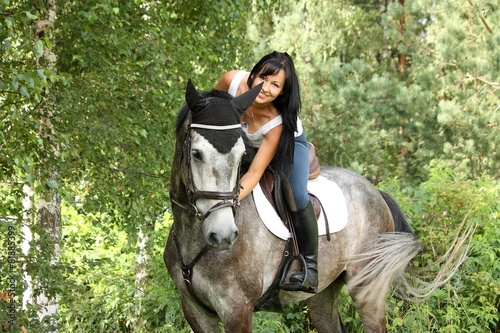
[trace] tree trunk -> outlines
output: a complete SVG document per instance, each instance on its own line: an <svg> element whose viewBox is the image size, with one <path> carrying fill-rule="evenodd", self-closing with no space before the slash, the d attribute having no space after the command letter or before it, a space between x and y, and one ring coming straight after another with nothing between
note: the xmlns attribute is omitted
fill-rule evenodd
<svg viewBox="0 0 500 333"><path fill-rule="evenodd" d="M405 72L406 62L406 53L404 52L400 52L399 57L399 70L402 74L403 73ZM404 37L405 25L406 21L406 17L404 14L400 17L399 22L399 31L401 34L403 39ZM405 3L404 0L398 0L399 4L404 7Z"/></svg>
<svg viewBox="0 0 500 333"><path fill-rule="evenodd" d="M22 234L22 238L21 249L24 256L28 255L30 247L29 243L31 242L32 238L32 233L30 228L33 223L33 207L34 209L33 201L34 191L32 186L24 183L23 188L24 197L22 202L23 208L23 217ZM22 269L23 273L23 278L26 288L24 291L22 301L22 309L27 311L27 306L28 302L31 302L32 296L32 281L31 276L27 272L26 268L26 264L24 264Z"/></svg>
<svg viewBox="0 0 500 333"><path fill-rule="evenodd" d="M149 241L149 236L148 232L144 230L146 228L143 226L141 226L138 233L138 250L137 263L136 276L135 287L136 285L135 297L141 299L144 295L144 291L145 281L147 276L147 272L146 265L149 260L149 254L147 253L146 246Z"/></svg>
<svg viewBox="0 0 500 333"><path fill-rule="evenodd" d="M52 239L54 246L52 258L48 264L52 265L60 260L60 245L62 227L61 224L61 198L58 192L53 190L45 195L45 198L38 198L37 217L37 222L42 228ZM43 321L45 326L50 327L54 332L57 325L56 321L53 317L47 317L50 318L48 322L44 319L48 316L53 316L57 314L58 310L58 297L48 297L43 291L37 297L35 301L36 305L41 307L40 308L38 315L41 321ZM48 250L52 252L52 249L42 249L40 251Z"/></svg>
<svg viewBox="0 0 500 333"><path fill-rule="evenodd" d="M145 294L145 289L146 289L148 280L147 265L150 260L150 256L148 252L148 248L147 246L151 239L151 235L154 230L154 226L155 220L151 220L153 221L143 223L139 226L138 237L138 248L137 263L135 285L135 292L134 297L139 306L136 309L137 314L136 318L139 318L139 320L133 324L133 331L139 330L142 324L140 321L142 309L142 300Z"/></svg>
<svg viewBox="0 0 500 333"><path fill-rule="evenodd" d="M58 163L54 163L59 156L59 148L53 124L55 113L49 102L49 91L43 88L41 92L41 102L38 107L40 118L39 136L43 143L40 153L41 170L39 170L39 180L45 189L39 194L37 202L37 223L47 235L51 238L54 248L38 248L37 251L47 251L53 255L47 265L52 265L60 260L60 242L62 229L61 222L61 197L57 190L58 173L55 167ZM35 22L35 43L44 45L42 54L37 54L37 66L42 69L54 70L57 58L54 52L55 41L53 39L53 29L56 16L55 0L45 0L40 11L40 20ZM58 297L49 297L45 291L49 286L41 286L35 280L33 283L35 287L40 287L40 293L33 302L40 307L38 315L43 326L49 331L57 332L57 323L54 317L45 317L56 315L58 311ZM47 39L52 47L48 47Z"/></svg>

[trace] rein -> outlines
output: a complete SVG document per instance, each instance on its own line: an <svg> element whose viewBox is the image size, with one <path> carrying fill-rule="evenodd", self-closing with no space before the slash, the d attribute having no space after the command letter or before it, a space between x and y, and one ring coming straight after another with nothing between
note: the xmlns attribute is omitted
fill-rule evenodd
<svg viewBox="0 0 500 333"><path fill-rule="evenodd" d="M240 179L240 167L238 168L236 184L232 191L227 192L221 191L199 191L194 184L191 166L191 156L190 152L191 148L191 129L195 128L199 128L211 130L231 130L241 128L241 124L230 125L226 126L217 126L201 124L193 124L189 119L189 125L184 138L182 157L181 156L180 163L184 161L188 171L187 176L186 191L187 203L184 203L170 190L170 199L172 203L192 213L201 223L212 213L222 208L231 207L233 212L233 217L236 214L235 210L239 205L239 194L241 186ZM179 256L179 260L181 264L182 275L190 294L197 303L206 311L211 314L216 315L216 312L201 301L195 293L192 283L192 275L194 266L211 248L208 244L203 247L195 258L190 263L186 265L181 256L180 249L180 245L174 231L172 229L175 247ZM199 210L196 205L196 201L200 198L220 200L203 214Z"/></svg>

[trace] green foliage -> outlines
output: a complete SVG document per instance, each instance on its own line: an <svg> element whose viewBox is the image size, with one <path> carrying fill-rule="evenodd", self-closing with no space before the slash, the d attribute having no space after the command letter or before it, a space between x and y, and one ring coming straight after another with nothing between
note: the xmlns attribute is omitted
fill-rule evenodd
<svg viewBox="0 0 500 333"><path fill-rule="evenodd" d="M182 106L186 80L191 77L200 89L212 89L216 82L214 78L235 63L245 49L245 44L237 51L230 50L229 46L245 29L240 25L248 6L238 2L204 2L198 6L190 2L159 3L154 1L92 1L80 2L60 1L57 22L60 72L66 79L65 84L58 84L56 92L61 120L56 127L66 148L61 158L61 177L70 183L77 183L83 211L113 212L116 218L110 221L124 227L132 238L137 234L137 220L144 217L150 225L168 205L168 179L174 146L174 126L176 115Z"/></svg>
<svg viewBox="0 0 500 333"><path fill-rule="evenodd" d="M492 1L469 2L450 0L436 2L423 0L405 1L404 7L395 1L384 4L369 1L285 1L283 10L267 16L268 25L250 24L250 36L256 44L256 57L273 49L288 51L294 59L302 84L303 110L302 115L309 140L315 143L322 164L350 167L375 182L396 176L415 183L427 180L428 173L426 167L429 163L440 163L466 177L479 178L484 174L495 176L500 168L498 155L499 119L499 50L500 32L490 26L499 20L499 5Z"/></svg>
<svg viewBox="0 0 500 333"><path fill-rule="evenodd" d="M302 332L308 332L312 329L310 323L310 318L308 318L308 309L303 302L295 304L287 304L283 305L283 313L269 312L258 312L254 314L253 325L253 330L257 332L281 333Z"/></svg>
<svg viewBox="0 0 500 333"><path fill-rule="evenodd" d="M486 179L480 181L464 180L448 169L431 169L429 180L413 190L406 189L405 193L399 192L397 182L384 183L383 188L396 194L396 198L401 202L420 239L426 247L424 254L416 261L416 265L425 265L444 253L450 246L456 231L463 221L468 225L478 225L471 240L467 259L452 280L424 303L409 303L390 298L388 320L390 329L401 332L495 332L499 324L498 311L500 304L500 273L498 259L500 252L498 219L500 215L499 183Z"/></svg>
<svg viewBox="0 0 500 333"><path fill-rule="evenodd" d="M101 222L112 217L104 215L99 216L83 215L68 207L65 211L66 221L64 231L65 245L63 249L61 261L65 264L66 269L64 275L69 286L61 293L60 320L61 329L66 332L112 331L117 332L172 332L172 328L176 328L178 332L183 332L182 327L188 327L181 313L179 296L175 290L164 266L162 255L165 237L168 232L166 219L157 224L157 229L147 249L152 259L148 264L148 283L144 298L136 298L138 286L134 283L137 266L137 251L127 238L127 233L115 227L104 231L97 223L93 225L87 222L97 220Z"/></svg>
<svg viewBox="0 0 500 333"><path fill-rule="evenodd" d="M64 264L53 261L55 253L54 239L39 225L31 226L31 239L29 243L29 249L26 253L22 245L26 236L25 232L28 227L22 220L13 216L10 222L5 223L4 212L0 212L0 238L2 269L0 276L0 291L4 293L14 288L15 318L7 317L10 312L6 309L7 303L3 301L0 302L0 321L2 325L9 320L14 320L16 327L24 326L30 332L51 332L55 327L50 323L51 317L45 317L42 325L38 315L39 307L35 303L27 302L23 308L23 295L27 287L24 273L31 277L32 281L38 282L31 285L31 292L34 300L42 294L48 297L55 297L66 291L66 281L61 273L65 268ZM14 246L12 258L7 257L8 246ZM7 259L16 260L10 265L5 264ZM12 239L14 244L10 243Z"/></svg>
<svg viewBox="0 0 500 333"><path fill-rule="evenodd" d="M50 41L46 39L35 42L32 26L38 18L39 12L31 6L29 1L14 1L2 0L0 4L0 120L0 181L15 179L19 176L24 181L33 181L33 168L38 158L33 152L39 150L43 144L37 136L37 130L39 126L39 115L35 107L42 101L41 93L42 89L48 89L50 83L56 80L56 76L52 70L44 67L39 58Z"/></svg>

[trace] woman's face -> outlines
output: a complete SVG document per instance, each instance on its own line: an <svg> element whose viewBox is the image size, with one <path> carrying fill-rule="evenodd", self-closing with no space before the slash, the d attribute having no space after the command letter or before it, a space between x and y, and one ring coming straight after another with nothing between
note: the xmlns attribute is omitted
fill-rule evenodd
<svg viewBox="0 0 500 333"><path fill-rule="evenodd" d="M279 95L283 93L283 90L285 82L285 75L284 70L280 70L277 74L273 75L257 75L253 83L253 87L263 82L264 83L261 90L259 94L255 100L255 102L261 104L268 103L272 103Z"/></svg>

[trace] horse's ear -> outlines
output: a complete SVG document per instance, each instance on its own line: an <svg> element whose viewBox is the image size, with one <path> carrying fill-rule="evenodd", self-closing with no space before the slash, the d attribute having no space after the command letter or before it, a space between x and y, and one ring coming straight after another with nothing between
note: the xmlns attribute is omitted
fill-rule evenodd
<svg viewBox="0 0 500 333"><path fill-rule="evenodd" d="M185 97L188 106L191 111L194 112L198 111L199 109L203 109L206 107L208 103L205 97L202 96L197 90L191 80L192 79L189 79L187 85Z"/></svg>
<svg viewBox="0 0 500 333"><path fill-rule="evenodd" d="M259 93L262 87L263 83L261 83L248 91L231 100L232 105L238 110L241 114L245 112L247 108L251 105Z"/></svg>

